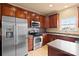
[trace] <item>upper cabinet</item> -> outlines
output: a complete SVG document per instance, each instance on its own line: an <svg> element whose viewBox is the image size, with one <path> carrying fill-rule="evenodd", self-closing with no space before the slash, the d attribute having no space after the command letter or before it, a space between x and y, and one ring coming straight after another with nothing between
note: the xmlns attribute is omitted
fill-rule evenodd
<svg viewBox="0 0 79 59"><path fill-rule="evenodd" d="M25 10L24 10L20 8L16 8L16 13L15 13L17 18L21 18L25 19L26 17L25 12L26 14Z"/></svg>
<svg viewBox="0 0 79 59"><path fill-rule="evenodd" d="M1 15L1 3L0 5L0 17Z"/></svg>
<svg viewBox="0 0 79 59"><path fill-rule="evenodd" d="M57 28L57 24L58 18L58 14L53 14L55 15L50 15L49 18L49 27L52 28Z"/></svg>
<svg viewBox="0 0 79 59"><path fill-rule="evenodd" d="M16 10L14 6L7 4L2 4L2 15L7 16L15 16L15 10Z"/></svg>
<svg viewBox="0 0 79 59"><path fill-rule="evenodd" d="M0 21L1 19L1 3L0 5Z"/></svg>
<svg viewBox="0 0 79 59"><path fill-rule="evenodd" d="M39 18L41 28L45 28L45 16L40 15L40 20Z"/></svg>
<svg viewBox="0 0 79 59"><path fill-rule="evenodd" d="M26 11L25 13L25 17L28 23L28 26L31 27L31 12L30 11Z"/></svg>
<svg viewBox="0 0 79 59"><path fill-rule="evenodd" d="M32 12L31 13L31 20L35 21L39 21L40 17L40 15L36 13Z"/></svg>
<svg viewBox="0 0 79 59"><path fill-rule="evenodd" d="M0 5L0 12L1 10L2 9L2 14L4 16L10 16L18 18L21 18L27 20L29 28L30 26L31 28L31 22L34 21L39 21L40 23L41 28L45 28L45 22L46 24L45 20L45 16L40 15L34 12L33 12L26 10L23 9L15 6L13 6L9 4L4 3L3 5L2 3L2 8L1 7ZM0 14L1 16L1 11ZM46 25L46 27L47 27L47 26Z"/></svg>

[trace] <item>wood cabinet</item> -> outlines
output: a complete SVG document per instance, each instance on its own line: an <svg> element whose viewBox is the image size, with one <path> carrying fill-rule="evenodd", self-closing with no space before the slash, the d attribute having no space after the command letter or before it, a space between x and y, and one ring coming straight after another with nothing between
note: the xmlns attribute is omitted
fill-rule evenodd
<svg viewBox="0 0 79 59"><path fill-rule="evenodd" d="M49 17L45 17L45 22L44 20L45 26L44 24L45 28L49 28L49 24L50 26L49 21Z"/></svg>
<svg viewBox="0 0 79 59"><path fill-rule="evenodd" d="M32 22L31 17L31 12L30 11L26 11L25 16L28 23L28 27L31 27L31 20Z"/></svg>
<svg viewBox="0 0 79 59"><path fill-rule="evenodd" d="M52 28L57 28L57 24L58 18L58 14L53 14L55 15L50 15L49 18L49 27Z"/></svg>
<svg viewBox="0 0 79 59"><path fill-rule="evenodd" d="M77 40L75 38L63 36L51 34L43 34L43 45L47 45L46 44L57 39L59 39L71 42L75 42Z"/></svg>
<svg viewBox="0 0 79 59"><path fill-rule="evenodd" d="M1 21L1 3L0 5L0 23Z"/></svg>
<svg viewBox="0 0 79 59"><path fill-rule="evenodd" d="M16 8L16 16L17 18L21 18L25 19L26 17L25 12L26 11L20 8Z"/></svg>
<svg viewBox="0 0 79 59"><path fill-rule="evenodd" d="M33 35L29 35L28 42L28 51L32 51L33 49Z"/></svg>
<svg viewBox="0 0 79 59"><path fill-rule="evenodd" d="M13 6L9 4L6 4L6 3L2 4L2 15L4 15L4 16L13 16L13 17L22 18L22 19L26 19L28 23L28 26L31 27L31 21L35 20L40 22L40 26L41 26L41 28L45 28L45 16L40 15L34 12L32 12L27 10L24 10L24 9L15 6ZM1 10L1 7L0 10ZM46 25L47 25L47 22ZM0 14L1 14L1 13ZM48 21L47 21L48 22ZM46 26L47 27L47 26Z"/></svg>
<svg viewBox="0 0 79 59"><path fill-rule="evenodd" d="M49 43L50 42L56 39L59 39L67 41L74 42L76 41L76 38L69 37L65 36L57 35L52 34L54 35L51 34L48 34L48 38L50 39Z"/></svg>
<svg viewBox="0 0 79 59"><path fill-rule="evenodd" d="M45 28L45 16L40 15L40 20L39 18L41 28Z"/></svg>
<svg viewBox="0 0 79 59"><path fill-rule="evenodd" d="M58 49L48 45L48 56L72 56L74 55L70 54Z"/></svg>
<svg viewBox="0 0 79 59"><path fill-rule="evenodd" d="M2 26L2 14L1 10L2 8L1 3L0 6L0 29Z"/></svg>
<svg viewBox="0 0 79 59"><path fill-rule="evenodd" d="M75 38L63 36L57 36L57 39L66 40L66 41L75 42L77 40Z"/></svg>
<svg viewBox="0 0 79 59"><path fill-rule="evenodd" d="M49 41L48 35L47 34L43 34L43 45L46 45Z"/></svg>
<svg viewBox="0 0 79 59"><path fill-rule="evenodd" d="M2 4L2 15L7 16L15 16L15 14L16 8L14 6L7 4Z"/></svg>
<svg viewBox="0 0 79 59"><path fill-rule="evenodd" d="M45 45L50 42L56 39L56 36L49 34L43 34L43 45Z"/></svg>
<svg viewBox="0 0 79 59"><path fill-rule="evenodd" d="M2 48L1 50L2 46L2 33L0 36L0 57L2 54ZM2 24L1 13L1 3L0 5L0 28L2 28ZM1 29L0 31L2 31Z"/></svg>
<svg viewBox="0 0 79 59"><path fill-rule="evenodd" d="M31 13L31 19L32 21L36 21L37 20L36 17L36 13L32 12Z"/></svg>
<svg viewBox="0 0 79 59"><path fill-rule="evenodd" d="M55 35L48 34L50 41L48 42L50 42L56 39L58 37Z"/></svg>

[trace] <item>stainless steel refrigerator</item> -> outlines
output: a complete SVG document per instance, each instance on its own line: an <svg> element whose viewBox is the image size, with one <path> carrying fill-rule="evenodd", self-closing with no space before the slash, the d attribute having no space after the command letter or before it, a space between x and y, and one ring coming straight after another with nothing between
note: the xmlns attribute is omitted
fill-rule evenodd
<svg viewBox="0 0 79 59"><path fill-rule="evenodd" d="M23 56L28 54L28 25L26 20L24 19L12 17L6 16L2 16L2 56Z"/></svg>

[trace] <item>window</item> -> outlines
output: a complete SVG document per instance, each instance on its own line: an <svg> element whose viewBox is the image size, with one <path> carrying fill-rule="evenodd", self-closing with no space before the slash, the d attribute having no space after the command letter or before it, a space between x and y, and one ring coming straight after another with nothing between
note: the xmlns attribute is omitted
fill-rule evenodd
<svg viewBox="0 0 79 59"><path fill-rule="evenodd" d="M68 17L70 18L62 19L60 21L60 30L67 31L76 31L77 30L76 26L77 20L76 22L76 17Z"/></svg>

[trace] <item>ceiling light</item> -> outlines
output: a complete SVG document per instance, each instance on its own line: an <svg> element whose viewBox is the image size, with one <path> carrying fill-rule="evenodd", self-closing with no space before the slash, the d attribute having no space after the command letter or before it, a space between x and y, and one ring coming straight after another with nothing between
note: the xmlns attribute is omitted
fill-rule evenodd
<svg viewBox="0 0 79 59"><path fill-rule="evenodd" d="M51 5L50 3L49 7L53 7L52 3Z"/></svg>
<svg viewBox="0 0 79 59"><path fill-rule="evenodd" d="M64 6L66 8L69 6L66 6L68 5Z"/></svg>

